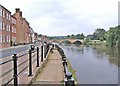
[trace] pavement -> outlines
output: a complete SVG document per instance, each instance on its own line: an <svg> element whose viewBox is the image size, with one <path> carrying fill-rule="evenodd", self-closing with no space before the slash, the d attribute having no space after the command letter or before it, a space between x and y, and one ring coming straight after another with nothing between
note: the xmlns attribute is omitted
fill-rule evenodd
<svg viewBox="0 0 120 86"><path fill-rule="evenodd" d="M29 49L30 49L30 45L31 45L33 44L29 44L25 45L22 45L14 46L6 48L0 49L0 58L8 57L9 56L14 54L12 53L19 53L23 51L25 51ZM41 43L39 42L34 44L35 46L39 46L37 45L41 46Z"/></svg>
<svg viewBox="0 0 120 86"><path fill-rule="evenodd" d="M54 84L58 86L60 86L64 83L62 82L64 79L64 75L62 63L62 59L58 51L54 49L52 54L51 52L48 57L48 60L45 66L42 70L37 76L35 80L32 85L34 86L36 84L40 84L38 85L42 84L53 85Z"/></svg>

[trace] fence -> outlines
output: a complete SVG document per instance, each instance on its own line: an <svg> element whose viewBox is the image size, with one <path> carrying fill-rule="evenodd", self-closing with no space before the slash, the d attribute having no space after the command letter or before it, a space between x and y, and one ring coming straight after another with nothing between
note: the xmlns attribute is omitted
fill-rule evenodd
<svg viewBox="0 0 120 86"><path fill-rule="evenodd" d="M72 74L69 70L67 66L68 62L67 64L67 60L63 50L62 51L62 47L61 49L58 45L55 45L55 46L59 52L62 57L63 62L63 66L65 75L65 81L64 79L65 83L65 86L75 86L75 84L74 80L72 76Z"/></svg>
<svg viewBox="0 0 120 86"><path fill-rule="evenodd" d="M31 45L31 47L28 52L19 56L17 56L17 53L13 54L12 59L5 61L1 63L0 62L0 66L4 65L11 62L13 63L13 68L8 71L1 76L1 78L4 74L4 76L8 73L10 73L13 69L13 77L10 77L12 78L1 85L4 86L8 86L6 85L11 84L11 83L14 79L14 86L18 86L19 83L18 82L19 75L28 68L29 69L28 72L28 74L29 72L28 77L32 76L33 72L32 73L33 69L32 66L33 62L37 61L36 62L36 67L39 67L40 63L40 59L39 52L40 54L40 49L38 46L36 49L34 45ZM47 56L49 52L48 52L50 49L48 44L41 46L41 62L43 62L43 59L47 57L45 56ZM19 57L20 58L25 59L21 57L25 57L23 56L28 55L28 59L24 61L22 61L19 65L18 62ZM18 67L22 65L24 65L25 62L26 64L26 62L30 63L26 66L25 64L25 66L18 74ZM35 55L37 56L36 59L35 58L32 62L32 58L36 56ZM33 55L32 56L33 53L37 53Z"/></svg>

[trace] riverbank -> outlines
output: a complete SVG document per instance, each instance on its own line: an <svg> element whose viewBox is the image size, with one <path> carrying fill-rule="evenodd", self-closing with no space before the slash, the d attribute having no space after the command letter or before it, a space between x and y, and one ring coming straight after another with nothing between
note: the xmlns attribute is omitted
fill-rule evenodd
<svg viewBox="0 0 120 86"><path fill-rule="evenodd" d="M62 48L60 48L57 44L56 47L60 54L62 58L63 62L64 71L65 75L64 73L65 77L65 80L64 78L65 83L66 83L70 84L68 83L73 84L77 85L78 84L77 81L76 72L72 67L69 60L66 56Z"/></svg>

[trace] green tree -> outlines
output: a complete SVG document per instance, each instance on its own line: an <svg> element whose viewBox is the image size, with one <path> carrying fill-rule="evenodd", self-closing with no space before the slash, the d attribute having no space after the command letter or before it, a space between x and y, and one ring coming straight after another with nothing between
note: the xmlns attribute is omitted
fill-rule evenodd
<svg viewBox="0 0 120 86"><path fill-rule="evenodd" d="M119 26L115 27L109 27L111 28L107 31L105 35L106 39L107 42L110 47L111 45L111 47L116 45L119 46L120 40L120 33L119 35L120 31Z"/></svg>
<svg viewBox="0 0 120 86"><path fill-rule="evenodd" d="M84 39L84 34L82 32L81 37L80 39Z"/></svg>
<svg viewBox="0 0 120 86"><path fill-rule="evenodd" d="M101 28L97 28L93 34L93 39L98 40L102 39L103 40L106 38L104 37L106 32L105 30Z"/></svg>
<svg viewBox="0 0 120 86"><path fill-rule="evenodd" d="M72 36L68 35L67 34L67 38L70 38Z"/></svg>
<svg viewBox="0 0 120 86"><path fill-rule="evenodd" d="M37 35L40 37L43 35L41 34Z"/></svg>
<svg viewBox="0 0 120 86"><path fill-rule="evenodd" d="M81 37L80 33L79 35L78 33L75 38L78 39L82 38Z"/></svg>
<svg viewBox="0 0 120 86"><path fill-rule="evenodd" d="M73 34L71 34L71 39L74 39L75 37L75 35Z"/></svg>

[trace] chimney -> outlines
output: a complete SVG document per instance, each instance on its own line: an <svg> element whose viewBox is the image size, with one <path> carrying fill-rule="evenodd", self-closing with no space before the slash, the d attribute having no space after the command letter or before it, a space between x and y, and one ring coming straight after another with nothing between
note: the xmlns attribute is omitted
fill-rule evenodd
<svg viewBox="0 0 120 86"><path fill-rule="evenodd" d="M16 8L15 11L18 12L20 11L20 8Z"/></svg>
<svg viewBox="0 0 120 86"><path fill-rule="evenodd" d="M20 15L22 18L22 11L20 11Z"/></svg>

